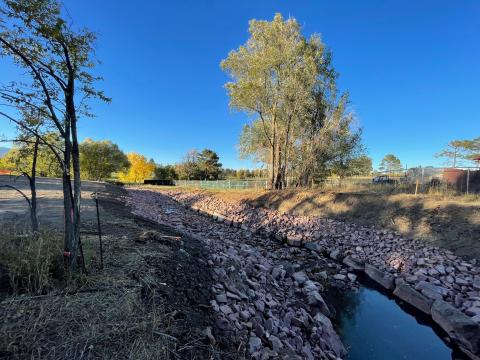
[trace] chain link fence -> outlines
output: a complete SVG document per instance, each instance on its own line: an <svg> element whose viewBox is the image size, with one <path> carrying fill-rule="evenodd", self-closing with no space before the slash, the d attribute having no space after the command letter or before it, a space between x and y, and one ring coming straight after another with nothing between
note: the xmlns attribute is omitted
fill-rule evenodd
<svg viewBox="0 0 480 360"><path fill-rule="evenodd" d="M407 169L400 171L390 172L386 171L380 172L375 172L373 176L367 177L328 178L316 186L328 189L338 189L342 188L353 189L382 189L400 192L411 193L454 193L467 194L480 193L480 171L478 167L449 168L433 167L428 166Z"/></svg>
<svg viewBox="0 0 480 360"><path fill-rule="evenodd" d="M332 177L312 182L311 187L327 190L381 190L411 193L430 193L434 192L445 193L461 193L466 194L480 193L480 171L478 167L446 168L428 166L412 168L398 171L377 171L370 176L346 177L347 178ZM235 190L250 189L259 190L268 188L268 179L232 179L228 180L171 180L171 185L201 189L230 189ZM289 178L287 182L289 188L295 188L297 183L294 178Z"/></svg>

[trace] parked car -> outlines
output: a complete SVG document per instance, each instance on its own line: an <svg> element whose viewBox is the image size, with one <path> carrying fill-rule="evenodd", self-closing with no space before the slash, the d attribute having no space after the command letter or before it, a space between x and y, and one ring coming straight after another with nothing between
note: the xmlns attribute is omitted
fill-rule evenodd
<svg viewBox="0 0 480 360"><path fill-rule="evenodd" d="M372 181L373 184L395 184L395 179L391 179L388 175L381 175L373 178Z"/></svg>

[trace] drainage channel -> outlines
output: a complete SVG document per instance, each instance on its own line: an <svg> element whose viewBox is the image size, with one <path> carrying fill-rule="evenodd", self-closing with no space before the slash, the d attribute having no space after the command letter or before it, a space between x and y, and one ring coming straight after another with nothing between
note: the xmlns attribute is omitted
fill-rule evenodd
<svg viewBox="0 0 480 360"><path fill-rule="evenodd" d="M359 277L361 287L357 290L339 290L335 288L331 288L326 295L328 302L335 310L335 316L332 320L335 327L348 351L347 360L419 360L464 360L468 359L464 354L452 347L449 343L448 336L426 316L409 305L393 298L364 276Z"/></svg>

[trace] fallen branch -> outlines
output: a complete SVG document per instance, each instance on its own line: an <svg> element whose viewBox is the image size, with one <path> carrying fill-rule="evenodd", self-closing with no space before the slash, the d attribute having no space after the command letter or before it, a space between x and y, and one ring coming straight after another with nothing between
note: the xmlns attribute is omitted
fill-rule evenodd
<svg viewBox="0 0 480 360"><path fill-rule="evenodd" d="M157 331L153 331L153 334L164 337L171 340L176 342L177 340L178 342L178 339L172 336L165 333L164 333Z"/></svg>

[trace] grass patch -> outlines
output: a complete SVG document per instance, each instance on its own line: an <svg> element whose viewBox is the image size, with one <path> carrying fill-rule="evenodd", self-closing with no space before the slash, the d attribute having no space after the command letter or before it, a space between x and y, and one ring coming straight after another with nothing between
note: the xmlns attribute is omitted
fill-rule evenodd
<svg viewBox="0 0 480 360"><path fill-rule="evenodd" d="M34 294L42 294L46 292L56 285L62 280L63 268L62 250L63 244L63 239L59 234L52 230L45 230L40 232L37 237L33 237L27 228L20 224L4 225L0 231L0 263L2 268L6 271L10 284L11 290L15 293L26 292Z"/></svg>

